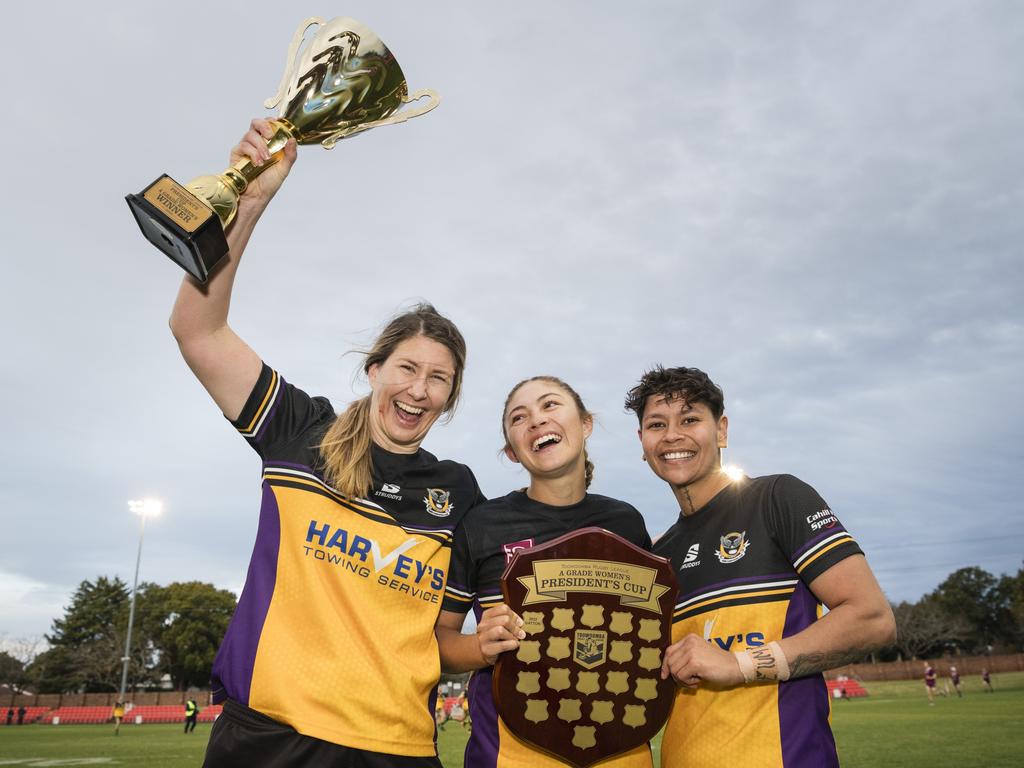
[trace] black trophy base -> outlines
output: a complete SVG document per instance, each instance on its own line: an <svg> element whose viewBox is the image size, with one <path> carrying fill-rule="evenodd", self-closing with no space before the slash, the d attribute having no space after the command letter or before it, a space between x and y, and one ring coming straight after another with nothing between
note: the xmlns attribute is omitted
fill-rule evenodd
<svg viewBox="0 0 1024 768"><path fill-rule="evenodd" d="M150 242L201 283L205 283L211 271L228 254L228 246L221 222L214 212L185 188L165 174L140 193L127 195L126 200L143 234Z"/></svg>

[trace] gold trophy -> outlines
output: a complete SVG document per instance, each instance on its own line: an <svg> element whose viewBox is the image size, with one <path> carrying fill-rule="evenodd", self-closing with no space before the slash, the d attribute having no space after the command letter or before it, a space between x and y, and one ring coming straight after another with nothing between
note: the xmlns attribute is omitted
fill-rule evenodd
<svg viewBox="0 0 1024 768"><path fill-rule="evenodd" d="M409 94L405 75L391 52L371 29L353 19L341 17L328 21L313 16L299 24L289 49L285 72L277 94L263 103L268 110L279 106L279 116L271 121L276 133L266 142L272 159L260 167L245 158L218 175L202 176L182 186L165 174L139 193L125 197L145 237L197 280L205 283L211 270L229 251L224 231L237 213L238 200L250 182L277 160L289 138L300 144L318 143L331 150L337 141L371 128L400 123L430 111L440 103L440 95L428 88ZM299 53L306 31L315 25L320 27ZM402 105L425 99L423 104L398 111Z"/></svg>

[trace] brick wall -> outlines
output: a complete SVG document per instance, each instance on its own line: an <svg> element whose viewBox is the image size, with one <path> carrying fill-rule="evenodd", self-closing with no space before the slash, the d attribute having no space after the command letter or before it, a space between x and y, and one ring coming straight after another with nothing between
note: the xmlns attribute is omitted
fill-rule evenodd
<svg viewBox="0 0 1024 768"><path fill-rule="evenodd" d="M940 676L948 676L950 665L955 665L961 675L978 675L983 667L994 673L1017 671L1024 671L1024 653L993 656L959 656L928 660ZM923 679L924 660L907 661L872 664L861 664L849 665L826 672L826 677L832 679L842 674L861 681Z"/></svg>

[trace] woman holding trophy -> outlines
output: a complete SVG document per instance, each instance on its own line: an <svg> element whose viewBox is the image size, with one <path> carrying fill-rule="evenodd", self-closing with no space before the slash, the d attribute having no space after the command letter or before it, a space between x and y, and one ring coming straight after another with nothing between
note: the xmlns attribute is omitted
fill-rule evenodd
<svg viewBox="0 0 1024 768"><path fill-rule="evenodd" d="M437 632L443 670L450 672L477 670L470 683L473 729L465 754L465 765L480 768L497 766L553 767L565 765L514 735L498 716L492 690L493 666L501 652L514 651L525 636L522 619L503 603L501 579L507 563L517 550L538 546L571 532L593 526L608 530L647 551L652 546L641 513L625 502L587 492L595 470L586 453L586 440L592 432L593 417L575 390L556 377L538 376L518 383L507 396L502 417L505 456L526 468L530 478L529 487L474 507L455 532L450 575ZM653 764L649 745L645 744L600 763L608 768L645 767ZM462 623L471 607L478 619L476 635L461 635Z"/></svg>
<svg viewBox="0 0 1024 768"><path fill-rule="evenodd" d="M434 743L433 701L440 672L434 630L448 570L452 534L462 515L483 497L469 468L437 459L419 446L436 419L453 411L459 397L466 353L464 340L454 324L424 303L390 321L366 355L363 367L372 391L337 416L327 398L307 396L268 365L227 325L235 273L252 231L297 159L294 139L272 158L266 144L276 130L270 121L256 119L230 156L233 164L247 160L265 169L246 187L227 235L228 255L204 285L189 276L183 282L169 323L185 360L227 418L258 453L263 463L262 502L255 544L241 598L213 665L213 697L226 705L212 732L205 766L440 766Z"/></svg>

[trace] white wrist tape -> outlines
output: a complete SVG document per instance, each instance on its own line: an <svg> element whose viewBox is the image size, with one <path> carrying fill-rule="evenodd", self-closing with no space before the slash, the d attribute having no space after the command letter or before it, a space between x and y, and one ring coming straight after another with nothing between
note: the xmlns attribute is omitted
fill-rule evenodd
<svg viewBox="0 0 1024 768"><path fill-rule="evenodd" d="M778 672L778 680L785 681L790 678L791 672L786 656L778 642L773 641L768 644L773 650Z"/></svg>
<svg viewBox="0 0 1024 768"><path fill-rule="evenodd" d="M749 648L742 652L735 652L745 683L776 681L784 681L790 678L790 670L788 661L778 642L773 641L766 645Z"/></svg>
<svg viewBox="0 0 1024 768"><path fill-rule="evenodd" d="M746 685L750 683L755 679L754 663L750 656L745 651L741 652L734 652Z"/></svg>

